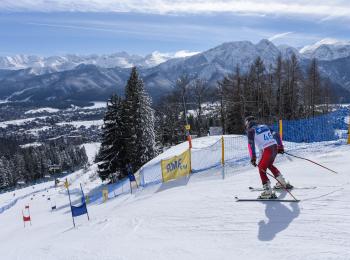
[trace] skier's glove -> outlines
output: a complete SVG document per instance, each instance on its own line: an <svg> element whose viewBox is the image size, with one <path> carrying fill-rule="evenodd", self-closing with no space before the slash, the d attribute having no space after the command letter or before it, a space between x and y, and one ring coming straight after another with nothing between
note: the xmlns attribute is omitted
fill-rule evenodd
<svg viewBox="0 0 350 260"><path fill-rule="evenodd" d="M278 146L277 151L279 154L284 154L284 147L282 146Z"/></svg>
<svg viewBox="0 0 350 260"><path fill-rule="evenodd" d="M254 157L252 158L251 159L251 163L255 168L257 166L256 162L256 158Z"/></svg>

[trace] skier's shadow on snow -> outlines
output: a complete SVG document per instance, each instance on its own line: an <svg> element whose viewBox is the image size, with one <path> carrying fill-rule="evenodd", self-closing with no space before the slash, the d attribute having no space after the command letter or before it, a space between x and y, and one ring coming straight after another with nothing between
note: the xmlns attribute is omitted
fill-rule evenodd
<svg viewBox="0 0 350 260"><path fill-rule="evenodd" d="M268 219L268 221L262 220L258 223L259 228L259 232L258 236L259 240L264 241L269 241L273 240L278 233L288 228L289 224L296 218L300 215L300 209L298 203L290 202L288 208L284 203L278 202L262 202L266 205L265 212L266 216ZM279 198L281 199L285 197L287 193L283 192Z"/></svg>

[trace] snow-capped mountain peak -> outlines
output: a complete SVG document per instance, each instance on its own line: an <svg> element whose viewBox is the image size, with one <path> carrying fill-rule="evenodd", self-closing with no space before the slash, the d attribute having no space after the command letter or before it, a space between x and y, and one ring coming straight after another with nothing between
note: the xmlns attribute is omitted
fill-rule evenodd
<svg viewBox="0 0 350 260"><path fill-rule="evenodd" d="M45 57L33 55L20 55L0 57L0 69L7 69L14 70L30 68L34 69L37 74L41 74L49 72L54 72L70 70L81 64L90 64L105 68L111 68L116 67L125 68L129 68L133 66L137 66L147 68L153 67L170 59L175 58L186 57L199 53L197 52L190 52L186 50L182 50L174 53L163 53L156 51L146 56L134 55L130 55L125 52L119 52L107 55L98 55L94 54L88 55L82 55L70 54L59 56L53 56Z"/></svg>
<svg viewBox="0 0 350 260"><path fill-rule="evenodd" d="M306 58L315 58L319 60L333 60L350 56L350 42L348 41L342 41L335 39L330 38L326 38L319 41L314 44L305 46L301 50L300 48L300 53Z"/></svg>
<svg viewBox="0 0 350 260"><path fill-rule="evenodd" d="M337 46L341 45L345 45L350 44L349 42L337 40L338 39L329 38L325 38L311 45L307 45L300 49L300 53L311 52L309 51L314 51L318 48L323 45L337 45Z"/></svg>

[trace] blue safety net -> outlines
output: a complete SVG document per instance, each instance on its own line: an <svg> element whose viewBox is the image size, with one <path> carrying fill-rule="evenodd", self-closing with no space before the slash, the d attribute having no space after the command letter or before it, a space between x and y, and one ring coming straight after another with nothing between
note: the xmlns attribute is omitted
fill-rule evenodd
<svg viewBox="0 0 350 260"><path fill-rule="evenodd" d="M329 141L341 139L347 135L349 112L349 108L342 108L330 113L309 118L302 119L296 120L283 120L283 141L293 142L298 143L307 143ZM273 128L277 132L279 129L278 123L274 123Z"/></svg>

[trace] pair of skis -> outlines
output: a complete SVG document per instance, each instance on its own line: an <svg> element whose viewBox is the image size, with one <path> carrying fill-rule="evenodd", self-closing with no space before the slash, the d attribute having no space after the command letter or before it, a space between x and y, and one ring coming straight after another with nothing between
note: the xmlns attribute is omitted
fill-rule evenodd
<svg viewBox="0 0 350 260"><path fill-rule="evenodd" d="M277 199L279 198L263 199L258 198L256 199L243 199L236 197L236 201L267 201L286 202L298 202L301 200L296 199L293 195L288 189L283 189L287 192L294 198L292 199ZM285 152L284 153L290 156L308 161L325 169L333 173L337 174L337 172L324 166L309 159L298 156ZM267 172L265 171L267 170L259 169L261 170L271 177L272 177L278 181L281 184L279 180L275 177ZM295 188L295 187L292 189L314 189L317 187L305 187ZM252 191L262 191L262 189L255 188L251 187L248 188Z"/></svg>
<svg viewBox="0 0 350 260"><path fill-rule="evenodd" d="M255 199L243 199L236 197L235 198L237 202L253 202L260 201L258 202L262 201L262 202L266 201L283 202L300 202L300 200L288 199L277 199L279 198L273 199L274 198L270 199L263 199L259 198Z"/></svg>
<svg viewBox="0 0 350 260"><path fill-rule="evenodd" d="M300 200L294 199L280 199L276 198L264 199L260 198L252 199L244 199L237 197L235 197L236 201L239 202L247 202L252 201L250 202L259 201L267 201L284 202L300 202ZM313 186L309 186L311 187L294 187L293 190L296 189L314 189L317 187ZM264 191L262 190L264 189L260 188L249 187L249 190L254 191ZM281 189L273 189L276 191L284 191Z"/></svg>

